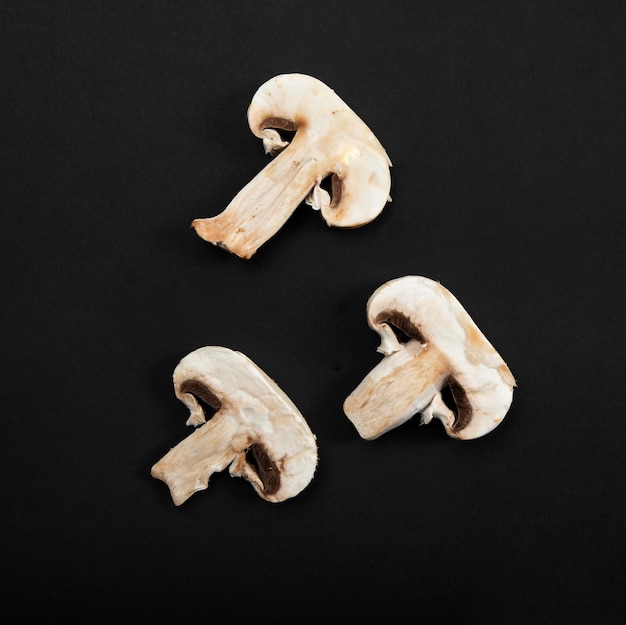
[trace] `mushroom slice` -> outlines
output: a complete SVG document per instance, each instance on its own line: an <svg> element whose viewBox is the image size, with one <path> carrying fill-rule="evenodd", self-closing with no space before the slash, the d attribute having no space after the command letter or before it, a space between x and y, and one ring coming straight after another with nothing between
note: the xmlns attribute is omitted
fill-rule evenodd
<svg viewBox="0 0 626 625"><path fill-rule="evenodd" d="M368 126L325 84L313 77L296 73L279 75L264 83L253 96L247 112L250 129L263 143L266 152L277 156L246 185L239 192L223 212L213 217L194 220L191 224L201 238L242 258L248 259L279 230L303 201L319 211L328 225L340 228L354 228L364 225L378 216L390 198L390 161L385 150ZM320 185L329 175L331 179L332 196ZM282 138L280 131L294 136L290 142Z"/></svg>
<svg viewBox="0 0 626 625"><path fill-rule="evenodd" d="M175 505L180 505L196 492L207 488L211 475L228 467L230 475L248 480L261 498L271 502L280 502L299 494L311 481L317 465L317 450L316 439L299 410L274 381L242 353L218 346L207 346L193 351L182 359L174 370L173 378L175 394L191 412L186 424L196 427L195 431L173 448L151 468L151 475L167 484Z"/></svg>
<svg viewBox="0 0 626 625"><path fill-rule="evenodd" d="M362 438L371 440L400 425L416 414L421 412L421 423L429 423L434 417L441 420L448 435L458 439L473 439L487 434L500 423L508 411L516 383L507 365L454 296L439 283L421 276L404 276L387 282L374 291L367 304L368 325L381 336L379 350L385 356L345 400L343 408L346 415L354 425Z"/></svg>

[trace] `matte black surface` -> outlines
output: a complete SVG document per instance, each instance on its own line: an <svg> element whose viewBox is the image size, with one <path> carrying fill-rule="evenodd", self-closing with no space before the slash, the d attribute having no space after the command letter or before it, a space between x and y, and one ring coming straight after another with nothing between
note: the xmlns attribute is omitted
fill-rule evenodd
<svg viewBox="0 0 626 625"><path fill-rule="evenodd" d="M28 615L191 620L324 622L339 611L363 622L388 622L395 613L415 622L468 624L623 623L624 275L625 192L624 9L607 3L515 2L42 2L5 0L0 7L2 182L1 274L2 512L1 606ZM245 111L257 87L276 74L295 71L311 74L332 87L377 135L392 159L392 201L377 220L355 231L333 230L304 204L252 260L244 261L202 241L190 227L191 219L218 214L241 187L269 161L248 128ZM488 436L468 443L449 439L438 422L419 428L418 417L373 442L362 441L341 410L344 398L381 358L365 317L366 300L380 283L410 273L437 279L455 294L512 369L519 384L507 419ZM152 464L189 433L186 408L175 398L170 377L180 358L204 344L240 349L275 379L305 415L319 442L319 466L313 482L299 496L281 504L266 503L243 480L215 474L207 489L175 508L165 484L149 476Z"/></svg>

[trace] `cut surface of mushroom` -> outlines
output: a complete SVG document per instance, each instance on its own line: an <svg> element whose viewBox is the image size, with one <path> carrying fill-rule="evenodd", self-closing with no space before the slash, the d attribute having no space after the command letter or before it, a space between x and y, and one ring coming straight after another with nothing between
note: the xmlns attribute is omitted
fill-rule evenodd
<svg viewBox="0 0 626 625"><path fill-rule="evenodd" d="M253 96L247 112L249 126L254 135L263 140L265 151L276 157L239 191L227 207L217 216L193 220L192 226L201 238L242 258L248 259L279 230L303 201L319 211L328 225L339 228L356 228L368 223L379 215L390 198L390 161L385 150L371 130L329 86L308 75L295 73L278 75L264 83ZM332 195L322 187L322 181L330 175ZM291 142L282 138L280 131L294 133Z"/></svg>
<svg viewBox="0 0 626 625"><path fill-rule="evenodd" d="M371 370L344 402L344 411L363 439L371 440L400 425L421 412L421 423L428 423L434 418L441 420L448 435L458 439L473 439L489 433L502 421L509 409L516 382L508 366L451 292L437 282L423 276L404 276L387 282L374 291L367 303L367 324L380 335L381 341L378 351L384 355L382 361Z"/></svg>
<svg viewBox="0 0 626 625"><path fill-rule="evenodd" d="M207 488L211 475L228 467L230 475L248 480L260 497L271 502L281 502L300 493L313 478L318 459L316 439L298 408L268 375L242 353L219 346L208 346L197 349L183 358L174 370L173 378L175 394L190 411L187 425L195 426L194 432L165 454L151 469L151 475L167 484L175 505L180 505L196 492Z"/></svg>

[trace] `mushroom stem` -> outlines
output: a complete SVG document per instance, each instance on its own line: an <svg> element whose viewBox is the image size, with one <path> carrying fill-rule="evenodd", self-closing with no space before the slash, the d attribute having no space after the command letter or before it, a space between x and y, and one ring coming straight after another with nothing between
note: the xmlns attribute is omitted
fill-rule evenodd
<svg viewBox="0 0 626 625"><path fill-rule="evenodd" d="M241 424L235 413L230 415L224 414L224 418L209 421L175 446L151 468L151 476L168 484L173 502L178 506L185 502L191 495L207 488L210 476L214 473L222 471L231 463L238 450L233 447L232 442L236 436L241 437Z"/></svg>
<svg viewBox="0 0 626 625"><path fill-rule="evenodd" d="M415 414L423 410L438 392L448 375L448 364L442 353L433 345L424 345L414 338L405 344L403 349L387 356L376 366L370 372L345 400L344 411L363 439L372 440L407 421Z"/></svg>
<svg viewBox="0 0 626 625"><path fill-rule="evenodd" d="M191 225L201 238L238 256L245 259L252 257L259 247L273 236L280 229L306 197L314 186L318 175L318 163L316 158L312 157L310 147L303 136L297 138L246 185L240 190L223 212L214 217L194 220Z"/></svg>

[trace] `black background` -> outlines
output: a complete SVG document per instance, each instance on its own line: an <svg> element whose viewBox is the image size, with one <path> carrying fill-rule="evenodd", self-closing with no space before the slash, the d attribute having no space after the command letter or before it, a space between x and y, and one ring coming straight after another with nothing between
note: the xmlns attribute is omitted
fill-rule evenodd
<svg viewBox="0 0 626 625"><path fill-rule="evenodd" d="M321 621L339 612L368 623L389 620L396 614L427 623L622 623L623 613L623 379L625 141L623 9L599 2L206 2L5 2L0 6L2 139L1 317L2 337L2 605L28 614L147 618ZM257 87L276 74L305 72L327 83L372 128L392 159L392 201L375 221L355 231L334 230L305 205L247 262L203 242L189 226L193 218L215 215L269 159L247 126L246 109ZM438 422L420 428L416 418L373 442L362 441L341 410L344 398L381 358L364 315L368 296L383 282L410 273L437 279L455 294L509 365L519 384L508 416L492 434L468 443L450 439ZM302 411L319 441L319 465L314 479L300 495L279 505L266 502L243 480L216 473L207 488L176 508L165 484L149 476L152 464L189 433L186 408L175 398L170 376L181 357L203 345L221 345L244 352L274 379Z"/></svg>

